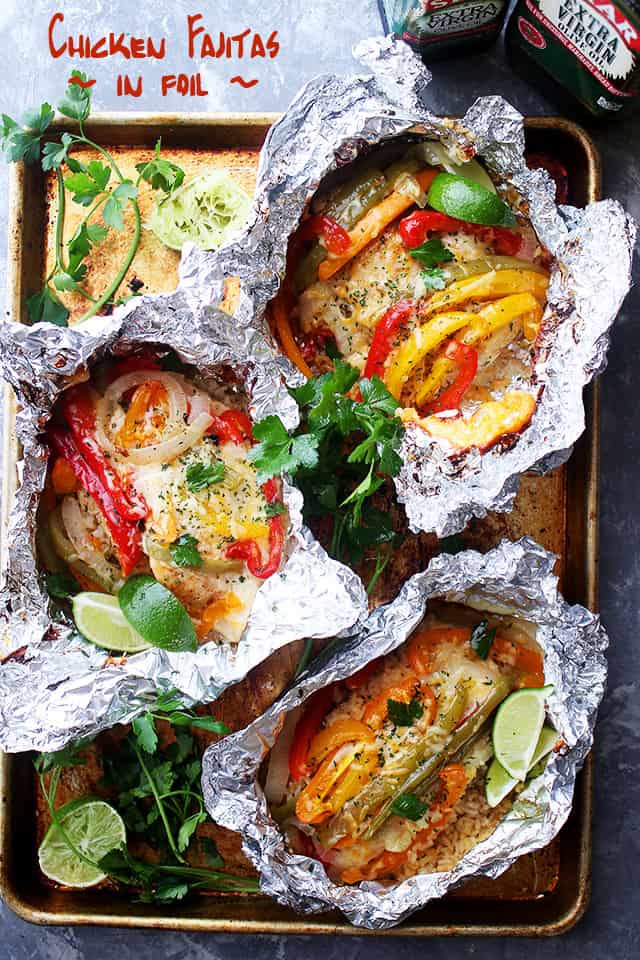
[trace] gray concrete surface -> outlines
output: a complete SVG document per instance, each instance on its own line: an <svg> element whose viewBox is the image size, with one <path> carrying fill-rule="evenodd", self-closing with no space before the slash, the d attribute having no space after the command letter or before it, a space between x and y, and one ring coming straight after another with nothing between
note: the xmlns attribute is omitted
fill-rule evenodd
<svg viewBox="0 0 640 960"><path fill-rule="evenodd" d="M603 383L601 543L601 610L612 637L609 690L601 713L596 749L596 801L593 895L589 912L573 931L556 940L440 940L430 941L315 938L234 937L108 930L29 927L0 905L0 958L15 960L148 960L159 957L165 960L257 960L271 956L280 960L355 960L364 956L371 960L402 954L428 954L431 959L470 957L486 960L531 960L563 958L586 960L632 960L640 954L640 913L637 890L640 879L640 789L640 506L636 484L640 482L637 361L640 356L640 295L634 288L619 317ZM0 91L0 109L13 114L34 103L57 96L73 63L65 57L53 61L47 53L47 25L53 12L61 10L75 30L97 36L109 29L170 38L168 56L162 65L129 64L129 73L144 75L144 95L133 103L136 109L275 110L282 109L301 83L317 72L352 69L351 44L381 30L374 0L315 0L246 0L242 4L228 0L198 3L180 0L164 5L146 0L92 0L65 2L2 0L0 7L0 46L3 82ZM236 32L250 26L264 35L278 29L281 48L278 58L259 65L212 60L202 70L209 96L201 103L159 96L159 74L186 68L186 16L200 10L210 31ZM507 96L524 114L557 113L553 105L510 72L499 44L486 54L437 65L431 90L433 110L460 113L478 95L497 93ZM603 155L605 194L620 199L640 218L640 167L637 154L640 131L640 114L606 128L592 131ZM97 109L123 109L125 102L116 98L114 76L121 65L104 60L91 62ZM0 169L0 262L4 263L4 237L6 230L6 177ZM227 81L238 72L259 78L259 84L247 92Z"/></svg>

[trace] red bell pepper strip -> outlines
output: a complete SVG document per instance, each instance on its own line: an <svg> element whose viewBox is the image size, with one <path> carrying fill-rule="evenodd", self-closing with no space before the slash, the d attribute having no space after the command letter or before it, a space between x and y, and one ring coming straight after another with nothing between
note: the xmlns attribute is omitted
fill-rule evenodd
<svg viewBox="0 0 640 960"><path fill-rule="evenodd" d="M131 574L142 556L142 543L141 532L135 522L125 520L119 512L111 494L104 486L101 479L83 456L73 436L60 427L51 426L48 433L50 443L55 452L67 462L83 488L95 500L101 511L115 545L123 576Z"/></svg>
<svg viewBox="0 0 640 960"><path fill-rule="evenodd" d="M90 393L86 386L75 386L62 396L62 411L78 449L89 467L99 478L102 485L111 497L116 508L123 519L133 521L146 518L149 512L148 507L142 496L130 485L125 485L114 470L104 452L98 443L95 436L96 412Z"/></svg>
<svg viewBox="0 0 640 960"><path fill-rule="evenodd" d="M412 249L423 244L431 232L465 232L475 236L483 242L493 246L497 254L508 256L515 256L521 248L523 240L518 233L503 227L478 225L449 216L435 211L419 210L402 219L399 225L399 232L405 249Z"/></svg>
<svg viewBox="0 0 640 960"><path fill-rule="evenodd" d="M296 233L293 242L293 254L297 256L302 248L311 240L317 237L322 237L329 252L338 255L345 253L351 244L351 238L348 232L335 220L325 215L312 216L303 222Z"/></svg>
<svg viewBox="0 0 640 960"><path fill-rule="evenodd" d="M460 402L471 385L476 375L478 366L478 353L474 348L455 340L450 340L443 353L446 358L453 361L458 366L458 372L453 383L438 396L433 402L428 405L423 413L432 414L447 410L459 409Z"/></svg>
<svg viewBox="0 0 640 960"><path fill-rule="evenodd" d="M307 766L309 750L312 739L318 731L322 722L334 703L334 685L332 684L314 694L310 699L308 705L297 724L289 752L289 770L292 780L298 780L311 774L311 770Z"/></svg>
<svg viewBox="0 0 640 960"><path fill-rule="evenodd" d="M207 435L215 435L221 443L232 442L238 445L244 442L253 442L251 420L245 412L234 410L228 410L219 415L212 415L212 423L207 431Z"/></svg>
<svg viewBox="0 0 640 960"><path fill-rule="evenodd" d="M267 561L263 564L260 549L256 541L252 539L236 541L228 546L225 551L225 556L230 559L240 559L246 562L247 567L250 573L259 579L267 579L278 571L281 562L284 540L284 531L281 515L269 518L269 549Z"/></svg>
<svg viewBox="0 0 640 960"><path fill-rule="evenodd" d="M384 314L377 325L371 343L363 375L364 380L376 375L382 378L384 374L384 365L394 345L394 341L399 331L405 327L416 306L415 301L405 300L392 305Z"/></svg>

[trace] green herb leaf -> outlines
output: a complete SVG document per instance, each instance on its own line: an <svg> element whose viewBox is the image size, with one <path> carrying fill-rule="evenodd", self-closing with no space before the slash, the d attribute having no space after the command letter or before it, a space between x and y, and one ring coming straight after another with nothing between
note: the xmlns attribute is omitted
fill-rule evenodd
<svg viewBox="0 0 640 960"><path fill-rule="evenodd" d="M410 793L404 793L396 797L391 805L391 809L393 813L401 817L415 822L421 818L428 810L428 805L421 800L417 795Z"/></svg>
<svg viewBox="0 0 640 960"><path fill-rule="evenodd" d="M201 462L193 463L188 466L186 472L186 484L188 489L192 492L199 492L214 484L221 482L224 478L225 472L225 465L223 461L219 461L213 464Z"/></svg>
<svg viewBox="0 0 640 960"><path fill-rule="evenodd" d="M158 745L158 738L156 730L154 717L149 712L136 718L132 722L132 731L140 748L149 754L154 754Z"/></svg>
<svg viewBox="0 0 640 960"><path fill-rule="evenodd" d="M424 711L422 705L415 696L409 703L405 703L391 699L387 699L388 716L395 726L399 726L404 727L411 726L422 716Z"/></svg>
<svg viewBox="0 0 640 960"><path fill-rule="evenodd" d="M198 825L206 821L207 815L203 810L187 818L180 827L178 834L177 845L180 852L184 852L188 847Z"/></svg>
<svg viewBox="0 0 640 960"><path fill-rule="evenodd" d="M215 841L211 838L207 837L201 837L198 842L203 858L209 867L218 868L223 866L224 862L218 851Z"/></svg>
<svg viewBox="0 0 640 960"><path fill-rule="evenodd" d="M33 163L38 161L40 157L40 150L41 138L53 119L54 112L49 104L43 103L38 111L28 111L24 118L23 124L18 123L6 114L2 114L2 128L0 136L0 143L8 161L13 162L23 161L27 163Z"/></svg>
<svg viewBox="0 0 640 960"><path fill-rule="evenodd" d="M69 82L67 86L65 94L58 106L59 112L65 116L82 122L88 117L91 107L91 87L83 88L77 84ZM76 77L86 82L88 79L87 75L77 70L71 70L71 78Z"/></svg>
<svg viewBox="0 0 640 960"><path fill-rule="evenodd" d="M46 587L50 596L57 599L65 599L69 597L74 596L82 589L75 577L68 573L61 572L48 574L46 578Z"/></svg>
<svg viewBox="0 0 640 960"><path fill-rule="evenodd" d="M69 315L69 311L56 296L50 287L47 284L42 291L27 298L27 309L31 323L46 322L61 326L68 326L67 319Z"/></svg>
<svg viewBox="0 0 640 960"><path fill-rule="evenodd" d="M483 618L474 628L471 634L470 643L473 650L480 659L486 660L496 635L497 628L488 629L488 621Z"/></svg>
<svg viewBox="0 0 640 960"><path fill-rule="evenodd" d="M220 735L228 735L231 731L227 724L222 721L215 720L213 717L197 716L191 720L191 726L200 729Z"/></svg>
<svg viewBox="0 0 640 960"><path fill-rule="evenodd" d="M416 259L427 268L431 268L440 263L455 259L453 253L437 238L432 238L419 246L411 249L408 251L412 258Z"/></svg>
<svg viewBox="0 0 640 960"><path fill-rule="evenodd" d="M258 479L261 483L284 472L294 475L301 467L314 467L318 459L317 450L319 439L309 433L294 437L290 436L279 417L272 414L253 426L253 435L259 442L251 448L248 455L255 465L258 473Z"/></svg>
<svg viewBox="0 0 640 960"><path fill-rule="evenodd" d="M61 143L51 141L44 144L42 152L42 159L41 163L43 171L58 170L65 161L71 169L80 167L80 164L69 155L69 150L73 142L72 136L68 133L63 133L61 137Z"/></svg>
<svg viewBox="0 0 640 960"><path fill-rule="evenodd" d="M56 767L64 769L71 767L86 765L87 760L86 751L93 741L92 738L84 738L68 745L64 748L55 752L38 754L34 762L36 769L41 773L45 773Z"/></svg>
<svg viewBox="0 0 640 960"><path fill-rule="evenodd" d="M156 144L154 158L149 161L137 164L136 168L142 179L150 183L154 190L160 190L168 195L180 186L184 180L185 173L179 166L160 157L161 145L160 138Z"/></svg>
<svg viewBox="0 0 640 960"><path fill-rule="evenodd" d="M178 567L197 567L202 566L203 560L197 548L198 540L190 534L183 534L174 541L169 548L172 560Z"/></svg>
<svg viewBox="0 0 640 960"><path fill-rule="evenodd" d="M266 504L265 511L267 517L272 517L285 514L286 512L286 508L284 504L280 501L275 501Z"/></svg>
<svg viewBox="0 0 640 960"><path fill-rule="evenodd" d="M106 225L120 231L124 228L123 212L129 200L135 199L138 193L137 189L131 181L127 181L118 185L111 193L103 208L103 220Z"/></svg>

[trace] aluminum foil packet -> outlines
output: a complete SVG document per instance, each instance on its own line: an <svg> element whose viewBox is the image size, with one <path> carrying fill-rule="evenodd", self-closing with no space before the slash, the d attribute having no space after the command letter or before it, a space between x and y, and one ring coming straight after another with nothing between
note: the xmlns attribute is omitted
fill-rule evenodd
<svg viewBox="0 0 640 960"><path fill-rule="evenodd" d="M489 510L508 511L513 505L521 473L529 470L546 471L564 462L585 426L582 388L604 367L611 325L629 288L635 225L617 201L594 202L583 209L555 206L553 185L545 170L529 170L525 163L523 118L502 96L479 98L459 122L436 117L427 109L430 74L407 45L393 37L364 41L354 52L374 76L319 76L305 86L271 130L262 149L253 215L244 235L214 255L200 254L194 247L184 252L181 269L183 289L205 287L211 301L221 298L225 276L237 274L254 306L256 323L264 323L265 311L285 273L287 243L324 176L373 148L398 136L421 136L441 141L455 163L479 155L510 204L528 216L539 238L555 258L531 387L539 403L527 429L484 453L473 450L455 454L414 424L408 425L401 453L405 464L395 484L413 530L435 531L440 537L461 531L472 517L484 517Z"/></svg>
<svg viewBox="0 0 640 960"><path fill-rule="evenodd" d="M245 630L238 644L208 642L195 653L172 653L156 648L117 661L78 635L73 625L52 608L37 561L35 543L36 513L45 481L48 453L43 434L54 404L66 386L85 378L88 366L105 357L125 355L145 344L174 349L182 361L195 367L203 386L217 381L222 368L230 369L243 387L253 419L277 413L291 428L297 423L297 408L282 381L280 359L259 331L212 307L199 306L179 291L175 294L137 298L111 318L97 318L84 324L81 331L44 324L26 327L11 323L0 324L0 366L2 375L14 388L19 406L16 429L24 454L18 465L19 484L7 530L5 580L0 600L0 642L5 660L0 667L0 748L10 752L33 749L51 752L78 738L93 735L120 722L126 722L149 707L159 691L175 689L187 705L213 700L277 649L297 639L333 636L367 614L367 598L360 578L347 567L331 559L303 525L301 493L285 483L283 492L290 519L285 566L260 586Z"/></svg>
<svg viewBox="0 0 640 960"><path fill-rule="evenodd" d="M518 857L549 844L569 816L576 776L591 746L596 714L605 689L607 636L597 616L579 605L571 606L559 595L553 569L555 557L527 537L515 543L506 541L485 555L472 551L436 557L425 571L410 578L394 601L375 610L363 628L314 661L307 672L269 710L244 729L208 749L203 758L203 789L208 812L216 822L242 834L244 851L260 873L261 890L282 903L304 914L337 908L355 925L379 930L392 926L473 875L498 876ZM321 862L289 851L275 821L271 818L257 775L262 762L277 738L286 714L327 684L346 678L377 657L390 653L406 640L423 617L429 601L436 598L462 603L477 610L518 617L536 626L536 639L544 653L545 682L554 686L548 698L548 716L567 746L551 755L544 772L528 783L491 835L466 854L450 872L418 875L386 888L375 881L346 886L330 881Z"/></svg>

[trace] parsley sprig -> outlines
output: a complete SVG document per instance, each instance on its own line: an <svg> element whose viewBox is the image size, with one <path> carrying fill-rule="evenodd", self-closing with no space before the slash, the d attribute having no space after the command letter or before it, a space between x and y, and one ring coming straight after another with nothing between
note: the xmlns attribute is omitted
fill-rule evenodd
<svg viewBox="0 0 640 960"><path fill-rule="evenodd" d="M85 764L91 740L84 740L55 753L38 755L35 765L51 819L65 841L79 858L97 866L115 880L138 889L142 900L164 902L181 899L191 890L200 889L242 891L257 891L257 881L228 874L212 840L194 836L198 826L207 819L200 783L201 769L200 749L192 731L197 728L220 734L230 732L225 724L210 717L200 717L182 704L172 691L158 697L153 709L134 720L130 732L114 751L104 752L102 757L104 773L102 786L109 791L112 803L124 820L128 835L137 835L156 850L161 858L158 862L150 863L133 856L127 845L111 851L96 865L68 837L55 806L56 796L63 770ZM186 855L196 842L207 865L195 867L187 862ZM159 720L171 724L173 739L162 746L156 725Z"/></svg>
<svg viewBox="0 0 640 960"><path fill-rule="evenodd" d="M370 592L389 559L396 535L390 515L376 507L372 499L388 478L395 476L400 471L401 461L398 452L403 433L402 422L394 415L399 405L378 377L358 381L359 373L357 369L336 358L333 372L311 378L303 386L290 390L300 408L300 426L291 435L277 416L267 417L254 426L254 435L258 442L249 453L257 469L260 483L285 471L294 478L304 496L304 520L331 516L332 533L328 552L337 559L357 564L370 550L375 552L376 566L368 588ZM349 395L357 383L359 400Z"/></svg>
<svg viewBox="0 0 640 960"><path fill-rule="evenodd" d="M133 260L139 245L141 233L141 217L137 198L142 180L167 196L183 182L184 174L181 168L160 157L160 140L151 160L136 165L138 176L135 182L123 175L113 154L89 138L84 129L91 110L91 90L70 82L58 107L60 114L78 123L78 133L63 132L57 140L43 141L56 113L47 102L36 111L28 111L20 123L3 113L0 134L0 145L9 162L40 163L45 172L54 171L56 175L57 207L55 230L55 261L42 289L27 299L27 308L31 322L45 322L67 326L69 311L58 296L59 292L76 291L89 303L79 323L117 302L113 299ZM111 230L121 232L124 228L124 213L129 205L134 215L133 233L125 256L116 274L96 299L82 287L87 273L87 259L93 250L106 240ZM87 213L68 242L63 240L67 195L74 203L87 208ZM93 149L99 157L85 163L71 155L78 147ZM74 69L71 76L87 81L86 74ZM103 223L95 221L99 213Z"/></svg>

